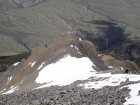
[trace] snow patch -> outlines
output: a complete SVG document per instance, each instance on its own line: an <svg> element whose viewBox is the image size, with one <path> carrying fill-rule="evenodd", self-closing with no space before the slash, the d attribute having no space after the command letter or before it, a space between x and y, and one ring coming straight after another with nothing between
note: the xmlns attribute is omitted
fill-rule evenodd
<svg viewBox="0 0 140 105"><path fill-rule="evenodd" d="M74 47L80 55L82 55L80 51L76 45Z"/></svg>
<svg viewBox="0 0 140 105"><path fill-rule="evenodd" d="M101 54L99 54L98 57L101 57Z"/></svg>
<svg viewBox="0 0 140 105"><path fill-rule="evenodd" d="M108 66L109 69L110 67L110 69L114 67L112 66Z"/></svg>
<svg viewBox="0 0 140 105"><path fill-rule="evenodd" d="M123 71L124 70L123 67L119 67L121 68L119 69Z"/></svg>
<svg viewBox="0 0 140 105"><path fill-rule="evenodd" d="M33 62L34 63L30 62L29 65L31 65L32 68L35 64L36 62L37 61Z"/></svg>
<svg viewBox="0 0 140 105"><path fill-rule="evenodd" d="M93 66L96 67L96 66L93 62Z"/></svg>
<svg viewBox="0 0 140 105"><path fill-rule="evenodd" d="M125 101L124 105L131 105L129 104L134 105L140 105L140 100L139 102L140 98L140 95L138 95L139 93L140 87L140 83L136 83L138 84L127 85L129 86L123 86L125 87L129 87L127 88L131 90L129 94L131 94L129 95L131 96L126 98L126 103Z"/></svg>
<svg viewBox="0 0 140 105"><path fill-rule="evenodd" d="M2 89L4 90L0 91L0 93L4 93L2 92L6 90L7 89Z"/></svg>
<svg viewBox="0 0 140 105"><path fill-rule="evenodd" d="M18 63L15 63L12 65L16 66L21 62L16 62Z"/></svg>
<svg viewBox="0 0 140 105"><path fill-rule="evenodd" d="M86 88L92 88L99 89L105 86L115 86L120 85L121 82L125 82L128 78L130 82L131 81L136 81L140 80L140 76L138 75L124 74L114 74L108 73L105 73L101 74L93 74L93 76L91 77L93 77L97 80L99 81L88 82L84 84L80 84L79 86L84 86Z"/></svg>
<svg viewBox="0 0 140 105"><path fill-rule="evenodd" d="M74 82L74 81L79 80L85 80L91 77L92 77L96 80L99 80L97 81L92 81L80 84L77 86L83 86L86 88L93 88L97 89L101 88L105 86L115 86L120 85L121 82L125 82L128 78L130 82L131 81L136 81L140 80L140 76L139 75L125 74L115 74L107 73L97 74L97 72L92 67L92 66L96 66L91 62L89 58L85 57L79 58L72 57L69 55L67 55L55 63L51 64L50 64L45 67L40 71L38 76L35 81L37 83L43 84L46 83L46 84L41 86L35 89L51 86L54 85L64 86L62 85L67 85Z"/></svg>
<svg viewBox="0 0 140 105"><path fill-rule="evenodd" d="M75 46L71 44L70 47L74 47L75 50L81 55L82 55L79 49L75 44Z"/></svg>
<svg viewBox="0 0 140 105"><path fill-rule="evenodd" d="M68 55L66 56L58 61L58 62L51 64L50 64L42 69L39 73L39 74L35 81L37 83L42 83L40 84L46 83L46 84L40 87L37 88L41 88L46 87L54 85L58 85L62 86L63 85L67 85L74 82L74 81L79 80L83 80L87 79L93 75L94 72L96 72L93 68L92 69L93 64L90 60L90 59L86 57L80 58L70 57L72 56ZM91 71L95 71L93 72L89 72Z"/></svg>
<svg viewBox="0 0 140 105"><path fill-rule="evenodd" d="M14 87L14 85L10 90L4 93L1 94L9 94L14 92L14 91L19 89L19 87L18 86Z"/></svg>
<svg viewBox="0 0 140 105"><path fill-rule="evenodd" d="M39 67L37 70L40 70L43 66L45 62L43 62Z"/></svg>
<svg viewBox="0 0 140 105"><path fill-rule="evenodd" d="M22 84L23 82L26 78L26 77L19 83Z"/></svg>
<svg viewBox="0 0 140 105"><path fill-rule="evenodd" d="M9 84L12 79L12 75L11 77L8 77L7 86Z"/></svg>
<svg viewBox="0 0 140 105"><path fill-rule="evenodd" d="M70 47L74 47L71 43Z"/></svg>
<svg viewBox="0 0 140 105"><path fill-rule="evenodd" d="M8 77L9 82L12 78L12 75L11 77Z"/></svg>
<svg viewBox="0 0 140 105"><path fill-rule="evenodd" d="M80 41L83 39L79 38Z"/></svg>
<svg viewBox="0 0 140 105"><path fill-rule="evenodd" d="M14 87L15 86L11 86L10 89Z"/></svg>

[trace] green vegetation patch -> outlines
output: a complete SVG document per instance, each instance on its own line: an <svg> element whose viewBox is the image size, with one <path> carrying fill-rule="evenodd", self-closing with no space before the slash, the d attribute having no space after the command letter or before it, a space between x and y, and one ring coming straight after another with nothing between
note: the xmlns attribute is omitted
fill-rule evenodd
<svg viewBox="0 0 140 105"><path fill-rule="evenodd" d="M24 53L20 54L11 56L0 56L0 72L6 71L9 66L17 62L19 62L23 59L27 59L30 55L30 53Z"/></svg>
<svg viewBox="0 0 140 105"><path fill-rule="evenodd" d="M1 56L0 59L0 64L4 64L3 63L10 65L17 62L20 62L23 58L26 59L29 57L30 53L22 53L24 54L20 54L11 56Z"/></svg>
<svg viewBox="0 0 140 105"><path fill-rule="evenodd" d="M109 55L117 59L118 60L127 60L127 59L124 55L120 55L114 52L111 52L107 50L102 51L98 52L98 53L102 54Z"/></svg>

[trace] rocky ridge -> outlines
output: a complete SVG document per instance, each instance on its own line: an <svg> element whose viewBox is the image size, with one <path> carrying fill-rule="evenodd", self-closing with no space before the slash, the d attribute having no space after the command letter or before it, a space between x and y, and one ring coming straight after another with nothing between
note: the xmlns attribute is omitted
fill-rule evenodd
<svg viewBox="0 0 140 105"><path fill-rule="evenodd" d="M73 57L79 58L86 57L90 58L90 59L96 66L96 70L106 70L107 68L104 64L102 60L98 57L97 51L96 51L94 46L91 42L84 40L78 39L80 38L77 33L78 32L69 32L71 33L67 33L58 39L59 40L49 46L45 45L42 45L33 50L30 56L27 60L24 60L16 65L12 65L6 72L1 73L1 85L0 83L1 88L7 87L7 89L14 85L18 85L20 84L22 89L20 90L26 90L26 87L30 88L31 90L34 86L34 88L39 85L34 82L36 77L38 76L38 73L42 70L40 69L39 68L41 64L43 69L46 65L48 65L54 63L55 63L64 57L64 56L69 55ZM9 83L9 80L6 79L9 78L12 77L12 78ZM23 79L24 81L21 85L20 83ZM31 78L26 78L25 80L25 77L29 77ZM45 63L42 65L43 61ZM25 81L25 85L23 85L24 83ZM20 81L17 81L18 80ZM31 84L33 85L30 85ZM28 86L25 86L26 85Z"/></svg>
<svg viewBox="0 0 140 105"><path fill-rule="evenodd" d="M69 32L62 35L54 44L49 45L42 45L33 50L30 56L27 60L23 60L20 62L14 64L10 67L8 71L0 73L0 105L123 105L134 104L138 101L130 101L135 99L132 98L136 96L138 100L140 94L138 89L140 82L140 75L133 75L137 73L132 69L136 69L136 65L130 61L127 66L127 62L117 60L114 58L107 57L107 58L99 56L96 50L94 45L90 42L86 40L84 40L79 36L77 32ZM47 82L35 82L40 75L43 70L47 71L49 72L42 72L46 75L42 79L43 81L46 80ZM73 59L78 61L76 62L73 61L66 65L62 64L63 65L62 69L59 64L64 60L71 60ZM60 82L67 82L64 80L68 80L69 76L68 73L72 73L69 78L77 78L72 82L65 84ZM130 73L135 73L133 74L125 74L124 71L127 68L131 69ZM136 89L135 96L132 96L133 88L130 87L136 85ZM89 67L84 70L82 65L84 65L88 62ZM78 65L78 62L83 59L87 62L83 62ZM57 65L57 69L53 68L48 68ZM88 76L82 80L80 76L84 77ZM121 67L124 62L126 66ZM55 71L51 74L49 73L55 69ZM68 69L72 66L73 68ZM128 66L131 64L131 67ZM56 75L56 79L54 79ZM78 72L78 74L75 73Z"/></svg>

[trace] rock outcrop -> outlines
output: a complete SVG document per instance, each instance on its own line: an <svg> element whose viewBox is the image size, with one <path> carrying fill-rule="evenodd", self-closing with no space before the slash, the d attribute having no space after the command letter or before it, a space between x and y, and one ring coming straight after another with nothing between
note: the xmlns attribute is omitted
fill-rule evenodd
<svg viewBox="0 0 140 105"><path fill-rule="evenodd" d="M128 70L130 72L128 73L136 74L140 74L139 68L133 61L125 60L127 61L122 60L118 60L111 56L107 55L103 55L102 57L102 61L103 60L105 65L111 68L118 69L122 70L125 74L125 70Z"/></svg>

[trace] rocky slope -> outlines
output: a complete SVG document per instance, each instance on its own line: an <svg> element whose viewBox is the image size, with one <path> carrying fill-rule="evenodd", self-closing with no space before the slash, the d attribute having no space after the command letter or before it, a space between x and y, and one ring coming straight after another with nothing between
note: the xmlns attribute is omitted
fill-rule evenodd
<svg viewBox="0 0 140 105"><path fill-rule="evenodd" d="M18 104L27 105L72 105L98 105L96 104L105 105L123 105L134 104L139 105L139 95L140 95L139 91L140 81L139 70L135 63L131 61L120 61L113 58L109 56L105 56L98 55L94 45L90 42L86 40L83 40L77 32L69 32L64 34L54 43L50 45L42 45L33 50L30 56L27 60L23 60L12 65L6 72L0 73L0 105L9 105L7 104L16 105L20 105ZM132 74L124 73L126 69L129 69L129 73L134 73Z"/></svg>
<svg viewBox="0 0 140 105"><path fill-rule="evenodd" d="M130 89L126 88L120 89L123 85L119 86L111 87L108 86L101 89L85 89L82 87L78 87L74 84L70 84L72 85L57 87L59 86L54 86L46 88L30 91L25 92L21 93L15 93L7 95L2 95L0 98L0 105L20 105L18 104L27 105L123 105L124 102L126 102L126 100L125 98L129 96ZM129 83L125 85L132 84L134 83ZM126 103L125 105L128 105L129 103L128 104ZM139 105L138 103L137 105Z"/></svg>

